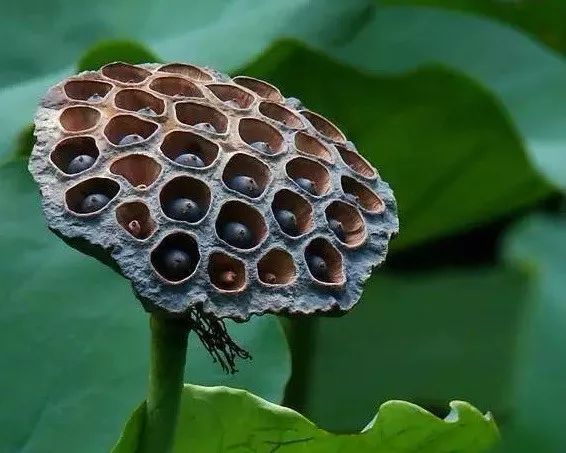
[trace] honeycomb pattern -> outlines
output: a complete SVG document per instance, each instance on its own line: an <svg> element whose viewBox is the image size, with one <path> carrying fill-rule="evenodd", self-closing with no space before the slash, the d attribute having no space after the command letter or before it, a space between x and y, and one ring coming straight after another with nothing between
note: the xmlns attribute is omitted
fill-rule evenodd
<svg viewBox="0 0 566 453"><path fill-rule="evenodd" d="M246 76L229 77L211 69L180 63L161 65L131 65L119 62L69 78L51 88L43 99L35 118L37 142L30 160L30 170L40 187L44 211L50 228L72 246L111 265L131 281L136 294L146 309L182 316L197 304L210 315L246 320L251 314L345 312L359 300L363 283L373 267L384 260L390 238L398 229L395 200L389 187L332 122L305 108L296 98L286 98L269 83ZM233 225L243 229L243 236L233 237Z"/></svg>

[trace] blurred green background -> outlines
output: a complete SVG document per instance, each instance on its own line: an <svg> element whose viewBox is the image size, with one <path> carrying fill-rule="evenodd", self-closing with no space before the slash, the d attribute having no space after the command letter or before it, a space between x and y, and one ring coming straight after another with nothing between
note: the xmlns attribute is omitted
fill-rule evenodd
<svg viewBox="0 0 566 453"><path fill-rule="evenodd" d="M190 2L177 0L104 0L92 2L22 0L3 5L0 20L0 296L0 452L98 452L110 449L131 409L143 398L147 379L147 318L124 281L102 265L66 247L44 227L37 192L25 168L33 140L29 127L39 98L49 85L81 69L95 68L109 61L184 61L265 79L338 124L396 191L402 232L393 242L387 264L370 278L361 304L344 318L284 320L285 334L276 317L264 317L230 328L255 358L235 376L225 376L196 342L191 345L187 378L194 383L246 388L265 398L297 409L323 427L343 433L362 429L383 400L408 399L444 416L452 399L468 400L483 411L492 411L501 428L508 451L566 452L566 352L566 91L566 3L562 0L211 0Z"/></svg>

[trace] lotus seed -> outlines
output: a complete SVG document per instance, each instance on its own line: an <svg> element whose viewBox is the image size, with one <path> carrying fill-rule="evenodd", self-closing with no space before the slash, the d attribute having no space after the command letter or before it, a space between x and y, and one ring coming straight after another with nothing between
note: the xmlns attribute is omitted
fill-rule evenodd
<svg viewBox="0 0 566 453"><path fill-rule="evenodd" d="M97 93L94 93L86 100L89 102L99 102L104 98Z"/></svg>
<svg viewBox="0 0 566 453"><path fill-rule="evenodd" d="M198 221L201 217L201 210L198 204L194 200L187 198L177 198L168 203L166 209L166 214L170 217L179 220L190 222L194 222Z"/></svg>
<svg viewBox="0 0 566 453"><path fill-rule="evenodd" d="M241 175L237 175L232 178L228 183L229 187L243 194L253 198L257 197L261 194L261 190L255 179L253 177Z"/></svg>
<svg viewBox="0 0 566 453"><path fill-rule="evenodd" d="M95 193L87 196L82 200L80 208L82 213L89 213L97 211L103 208L110 201L108 196L100 193Z"/></svg>
<svg viewBox="0 0 566 453"><path fill-rule="evenodd" d="M67 173L71 174L75 174L85 170L89 168L94 164L95 160L92 156L88 155L79 155L71 160L67 168Z"/></svg>
<svg viewBox="0 0 566 453"><path fill-rule="evenodd" d="M258 142L253 142L250 146L256 150L256 151L267 154L272 154L273 152L269 144L265 142L261 141L256 141Z"/></svg>
<svg viewBox="0 0 566 453"><path fill-rule="evenodd" d="M360 203L359 202L359 197L351 193L346 193L345 196L346 200L351 203L356 204Z"/></svg>
<svg viewBox="0 0 566 453"><path fill-rule="evenodd" d="M314 182L311 180L307 178L301 177L299 177L295 179L295 183L300 187L306 191L313 195L316 195L317 193Z"/></svg>
<svg viewBox="0 0 566 453"><path fill-rule="evenodd" d="M157 114L154 110L149 107L143 107L137 111L137 113L146 116L157 116Z"/></svg>
<svg viewBox="0 0 566 453"><path fill-rule="evenodd" d="M137 220L133 220L128 223L128 229L132 235L138 237L141 233L141 229L142 229L139 221Z"/></svg>
<svg viewBox="0 0 566 453"><path fill-rule="evenodd" d="M328 223L330 228L334 233L340 241L345 242L346 240L346 236L342 222L336 219L330 219Z"/></svg>
<svg viewBox="0 0 566 453"><path fill-rule="evenodd" d="M195 168L201 168L205 166L204 162L200 157L192 153L188 152L180 155L176 157L174 161L179 164L182 165Z"/></svg>
<svg viewBox="0 0 566 453"><path fill-rule="evenodd" d="M144 139L141 135L137 134L130 134L125 136L120 140L118 144L121 146L128 145L130 145L143 141Z"/></svg>
<svg viewBox="0 0 566 453"><path fill-rule="evenodd" d="M277 277L274 275L276 274L270 273L269 272L264 275L264 280L266 283L273 284L277 283Z"/></svg>
<svg viewBox="0 0 566 453"><path fill-rule="evenodd" d="M225 105L229 106L229 107L237 109L241 109L242 108L239 103L235 100L229 100L225 102Z"/></svg>
<svg viewBox="0 0 566 453"><path fill-rule="evenodd" d="M198 123L200 124L196 124L195 127L203 130L210 133L217 133L217 131L215 127L210 123Z"/></svg>
<svg viewBox="0 0 566 453"><path fill-rule="evenodd" d="M222 231L222 237L225 241L234 246L240 248L250 248L253 244L252 240L253 240L251 231L247 226L238 222L228 222L223 226Z"/></svg>
<svg viewBox="0 0 566 453"><path fill-rule="evenodd" d="M191 264L191 259L188 253L184 251L176 249L169 249L164 252L162 263L164 268L164 274L170 278L179 279L186 277L190 270Z"/></svg>
<svg viewBox="0 0 566 453"><path fill-rule="evenodd" d="M299 231L296 217L294 213L288 210L281 209L275 212L275 217L281 228L284 232L292 236L297 236L299 233Z"/></svg>
<svg viewBox="0 0 566 453"><path fill-rule="evenodd" d="M236 279L237 275L237 273L232 270L227 270L221 273L220 280L221 282L228 285L234 283Z"/></svg>
<svg viewBox="0 0 566 453"><path fill-rule="evenodd" d="M317 279L323 281L329 281L328 271L328 267L326 261L321 257L317 255L308 255L307 258L307 264L312 275Z"/></svg>

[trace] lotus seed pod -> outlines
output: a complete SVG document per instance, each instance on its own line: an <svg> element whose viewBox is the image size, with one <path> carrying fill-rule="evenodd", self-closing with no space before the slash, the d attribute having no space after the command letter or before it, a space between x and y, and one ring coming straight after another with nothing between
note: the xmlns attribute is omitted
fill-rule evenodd
<svg viewBox="0 0 566 453"><path fill-rule="evenodd" d="M136 294L146 310L176 317L191 317L198 307L200 316L245 320L255 313L344 313L360 299L363 282L386 257L389 239L399 230L393 191L339 129L327 119L305 108L296 98L285 98L278 89L264 81L242 76L231 78L212 69L179 63L160 65L114 63L73 76L52 87L42 100L35 119L37 141L28 166L41 190L44 211L49 227L74 247L111 264L130 280ZM69 164L79 156L88 156L92 165L79 172L69 171Z"/></svg>

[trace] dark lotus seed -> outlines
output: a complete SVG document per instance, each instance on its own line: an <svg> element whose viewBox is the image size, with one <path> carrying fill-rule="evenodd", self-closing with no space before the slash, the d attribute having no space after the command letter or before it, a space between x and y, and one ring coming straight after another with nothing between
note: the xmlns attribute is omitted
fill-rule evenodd
<svg viewBox="0 0 566 453"><path fill-rule="evenodd" d="M196 202L188 198L177 198L168 203L166 209L166 214L170 217L176 219L190 222L194 222L198 221L201 217L201 210Z"/></svg>
<svg viewBox="0 0 566 453"><path fill-rule="evenodd" d="M217 133L216 128L210 123L198 123L200 124L196 124L195 127L211 133Z"/></svg>
<svg viewBox="0 0 566 453"><path fill-rule="evenodd" d="M91 194L87 196L82 200L80 208L82 213L89 213L97 211L104 207L110 200L106 195L98 193L94 193L96 194Z"/></svg>
<svg viewBox="0 0 566 453"><path fill-rule="evenodd" d="M89 102L99 102L104 98L97 93L94 93L86 100Z"/></svg>
<svg viewBox="0 0 566 453"><path fill-rule="evenodd" d="M162 260L163 272L167 278L181 279L189 275L191 264L191 259L188 253L184 251L176 249L169 249L164 252Z"/></svg>
<svg viewBox="0 0 566 453"><path fill-rule="evenodd" d="M139 114L147 116L157 116L157 114L154 110L149 107L144 107L140 109L136 112Z"/></svg>
<svg viewBox="0 0 566 453"><path fill-rule="evenodd" d="M85 170L89 168L94 164L95 160L92 156L88 155L79 155L71 160L67 168L67 173L71 174L75 174Z"/></svg>
<svg viewBox="0 0 566 453"><path fill-rule="evenodd" d="M234 246L240 248L251 248L253 245L252 238L252 234L250 230L247 226L242 224L238 222L228 222L223 226L222 231L222 237L225 241Z"/></svg>
<svg viewBox="0 0 566 453"><path fill-rule="evenodd" d="M205 165L201 158L198 156L189 152L178 155L174 161L179 164L190 167L196 168L200 168L205 166Z"/></svg>
<svg viewBox="0 0 566 453"><path fill-rule="evenodd" d="M288 210L283 209L275 211L274 215L282 230L286 233L292 236L295 236L299 234L298 226L295 214Z"/></svg>
<svg viewBox="0 0 566 453"><path fill-rule="evenodd" d="M311 194L315 195L317 194L314 182L311 180L307 178L301 177L295 179L295 181L297 185Z"/></svg>
<svg viewBox="0 0 566 453"><path fill-rule="evenodd" d="M307 264L312 275L317 279L323 281L329 281L328 268L326 261L321 257L317 255L308 255L307 258Z"/></svg>
<svg viewBox="0 0 566 453"><path fill-rule="evenodd" d="M257 141L259 142L253 142L250 146L259 152L268 154L272 154L273 152L270 147L268 143L261 141Z"/></svg>
<svg viewBox="0 0 566 453"><path fill-rule="evenodd" d="M131 145L139 142L144 140L144 138L138 134L130 134L125 136L119 141L119 145Z"/></svg>
<svg viewBox="0 0 566 453"><path fill-rule="evenodd" d="M261 194L261 190L254 178L249 176L237 175L232 178L228 183L229 187L243 194L253 198L257 197Z"/></svg>
<svg viewBox="0 0 566 453"><path fill-rule="evenodd" d="M335 234L340 241L345 242L346 240L346 236L342 222L336 219L330 219L328 223L330 228Z"/></svg>

